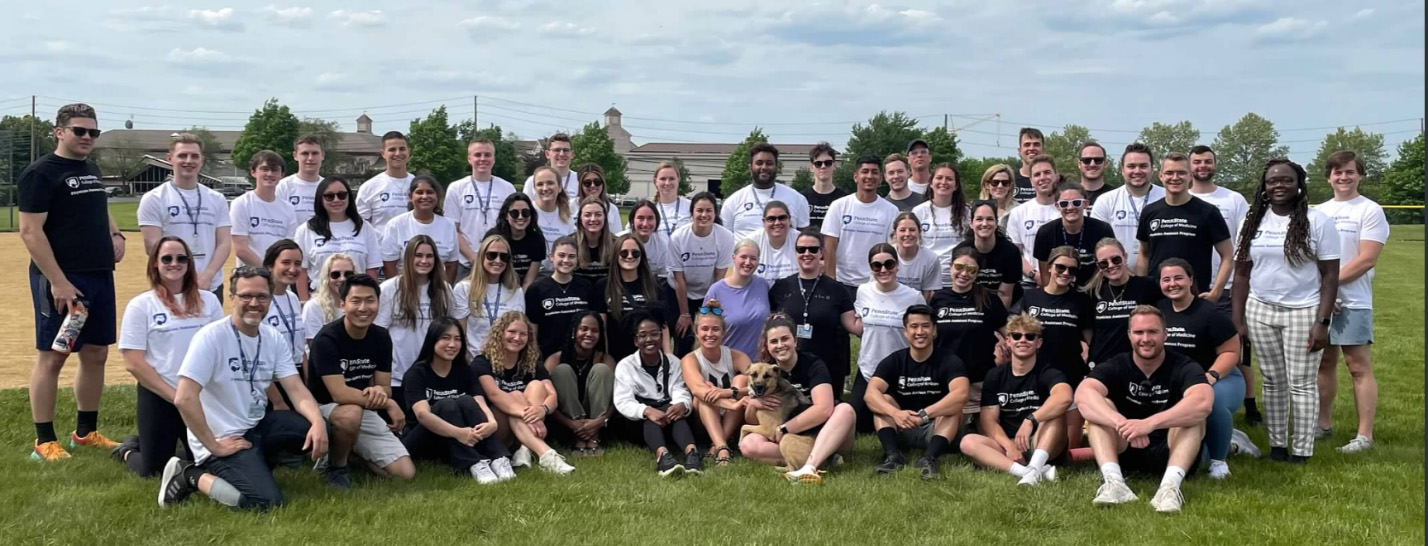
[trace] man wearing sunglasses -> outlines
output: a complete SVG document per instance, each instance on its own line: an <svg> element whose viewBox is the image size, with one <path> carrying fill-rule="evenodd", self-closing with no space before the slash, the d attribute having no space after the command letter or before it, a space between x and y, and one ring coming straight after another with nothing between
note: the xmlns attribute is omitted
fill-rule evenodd
<svg viewBox="0 0 1428 546"><path fill-rule="evenodd" d="M1189 157L1182 153L1172 151L1162 159L1159 177L1166 192L1165 199L1149 204L1142 213L1137 230L1137 240L1141 243L1136 268L1139 275L1157 271L1161 262L1170 258L1180 258L1186 260L1196 272L1211 272L1211 256L1217 254L1221 260L1212 284L1209 274L1197 274L1195 289L1200 296L1212 302L1218 302L1232 270L1233 248L1228 227L1218 208L1190 194L1191 174Z"/></svg>
<svg viewBox="0 0 1428 546"><path fill-rule="evenodd" d="M579 194L580 183L576 173L569 168L573 158L573 146L570 136L563 132L552 135L548 138L544 155L548 165L555 170L562 187L568 199L575 200ZM522 191L534 201L539 201L532 175L524 183Z"/></svg>
<svg viewBox="0 0 1428 546"><path fill-rule="evenodd" d="M927 188L931 182L933 174L930 167L932 158L929 147L924 139L914 139L907 145L906 154L909 162L910 176L907 183L912 193L921 196L925 196Z"/></svg>
<svg viewBox="0 0 1428 546"><path fill-rule="evenodd" d="M1108 159L1104 147L1095 141L1088 141L1081 144L1078 153L1078 168L1081 174L1080 184L1085 191L1088 202L1086 209L1088 215L1093 209L1094 205L1101 196L1113 189L1105 184L1104 175L1108 166Z"/></svg>
<svg viewBox="0 0 1428 546"><path fill-rule="evenodd" d="M809 226L815 229L821 229L828 209L832 202L847 195L847 192L835 186L833 182L833 177L837 164L837 153L828 142L821 142L810 151L809 157L814 183L812 187L805 189L800 192L809 205Z"/></svg>
<svg viewBox="0 0 1428 546"><path fill-rule="evenodd" d="M1201 366L1183 354L1165 350L1166 330L1163 316L1154 306L1139 306L1130 315L1129 333L1133 350L1097 364L1076 390L1076 403L1089 426L1090 444L1104 480L1092 502L1099 507L1134 502L1138 498L1126 484L1122 469L1149 474L1163 472L1161 484L1150 505L1159 513L1178 513L1184 501L1180 485L1186 475L1193 472L1197 465L1207 417L1212 409L1214 394Z"/></svg>
<svg viewBox="0 0 1428 546"><path fill-rule="evenodd" d="M763 228L762 220L764 205L773 200L783 201L789 208L795 230L809 226L809 205L803 195L788 186L776 181L778 170L778 150L772 145L764 142L753 146L750 152L750 172L753 180L750 185L739 189L725 199L721 209L720 218L724 226L734 233L736 241L748 238Z"/></svg>
<svg viewBox="0 0 1428 546"><path fill-rule="evenodd" d="M1014 198L1017 203L1022 203L1034 199L1037 192L1032 179L1032 159L1043 154L1044 146L1044 136L1040 130L1030 127L1020 128L1019 135L1018 154L1021 159L1021 164L1014 177Z"/></svg>
<svg viewBox="0 0 1428 546"><path fill-rule="evenodd" d="M1151 181L1154 174L1152 150L1144 144L1139 142L1128 145L1122 155L1121 172L1126 184L1104 194L1096 201L1101 205L1092 209L1092 217L1110 224L1126 252L1131 270L1135 272L1139 249L1139 242L1136 236L1141 215L1146 206L1165 197L1165 190Z"/></svg>
<svg viewBox="0 0 1428 546"><path fill-rule="evenodd" d="M74 385L78 421L69 443L111 449L118 445L96 431L108 347L116 341L116 308L113 271L124 255L125 241L109 211L99 168L88 158L100 133L94 109L86 104L70 104L58 109L55 125L56 150L39 158L19 175L19 233L31 259L28 274L33 304L37 358L29 380L29 401L36 433L31 459L39 461L51 461L70 457L58 441L53 424L59 375L70 351L79 353L80 367ZM52 344L73 304L81 301L89 316L70 350L62 352L52 350Z"/></svg>
<svg viewBox="0 0 1428 546"><path fill-rule="evenodd" d="M204 163L202 144L196 135L184 132L171 140L167 157L173 169L173 179L143 194L137 212L137 221L143 236L146 253L156 252L159 239L165 236L180 237L190 246L199 287L214 292L222 302L223 268L232 250L231 223L227 200L218 192L199 183L199 176Z"/></svg>
<svg viewBox="0 0 1428 546"><path fill-rule="evenodd" d="M1072 403L1073 391L1065 375L1053 366L1037 366L1037 356L1042 344L1040 321L1028 314L1019 314L1008 320L1005 345L1010 353L1010 362L996 367L987 373L982 389L979 434L969 434L961 441L961 450L978 465L1010 473L1019 478L1019 485L1032 486L1043 480L1056 481L1056 469L1052 464L1064 453L1066 434L1066 414Z"/></svg>

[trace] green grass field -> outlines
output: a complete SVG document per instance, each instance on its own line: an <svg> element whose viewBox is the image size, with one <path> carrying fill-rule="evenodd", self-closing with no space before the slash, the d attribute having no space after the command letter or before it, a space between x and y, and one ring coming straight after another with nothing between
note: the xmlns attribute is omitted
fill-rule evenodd
<svg viewBox="0 0 1428 546"><path fill-rule="evenodd" d="M122 231L139 231L136 216L139 201L136 199L123 201L111 201L109 208L111 214L115 216L116 223ZM19 207L5 207L0 210L0 232L17 230L19 222Z"/></svg>
<svg viewBox="0 0 1428 546"><path fill-rule="evenodd" d="M1320 443L1311 464L1298 468L1261 459L1231 458L1232 478L1216 483L1200 474L1185 483L1185 512L1172 518L1153 513L1148 504L1159 478L1131 480L1142 501L1113 509L1096 509L1089 503L1100 477L1093 467L1062 468L1061 481L1029 490L1018 488L1010 476L973 469L960 455L944 458L942 479L925 484L910 471L886 479L871 475L879 450L873 438L860 438L851 463L829 472L822 486L788 486L771 468L741 460L700 477L668 482L653 473L651 458L642 449L618 447L599 460L570 458L579 471L566 479L526 470L514 482L487 487L447 473L443 466L423 464L415 483L392 483L359 475L351 492L328 492L308 470L278 470L289 505L265 514L234 513L197 496L182 506L161 511L156 504L157 480L136 479L101 451L80 451L70 461L40 465L26 461L32 436L25 390L0 391L0 440L7 469L0 485L0 533L5 544L297 544L320 543L381 544L425 543L572 544L1030 544L1424 544L1423 231L1421 227L1396 227L1379 266L1376 360L1381 396L1375 449L1351 458L1333 450L1351 437L1354 425L1348 372L1342 372L1334 439ZM107 389L101 427L114 438L134 432L132 386ZM72 430L72 411L61 410L57 429ZM1264 429L1247 429L1262 448L1266 441ZM71 392L62 390L60 408L73 408Z"/></svg>

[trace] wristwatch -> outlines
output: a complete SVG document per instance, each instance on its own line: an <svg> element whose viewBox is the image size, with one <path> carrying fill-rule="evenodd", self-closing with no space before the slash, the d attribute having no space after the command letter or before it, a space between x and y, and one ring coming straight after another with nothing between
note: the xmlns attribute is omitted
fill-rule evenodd
<svg viewBox="0 0 1428 546"><path fill-rule="evenodd" d="M1030 415L1029 416L1025 419L1032 424L1033 428L1032 433L1034 434L1039 427L1039 421L1035 418L1034 414Z"/></svg>
<svg viewBox="0 0 1428 546"><path fill-rule="evenodd" d="M783 435L787 435L790 434L786 426L787 425L780 425L778 428L779 433Z"/></svg>
<svg viewBox="0 0 1428 546"><path fill-rule="evenodd" d="M730 389L731 395L731 399L735 400L739 399L740 392L738 388L732 387Z"/></svg>
<svg viewBox="0 0 1428 546"><path fill-rule="evenodd" d="M1219 372L1215 370L1210 370L1206 373L1214 378L1217 381L1221 380L1221 376Z"/></svg>
<svg viewBox="0 0 1428 546"><path fill-rule="evenodd" d="M1331 321L1330 317L1320 317L1317 322L1319 325L1328 326L1330 325Z"/></svg>
<svg viewBox="0 0 1428 546"><path fill-rule="evenodd" d="M918 411L918 415L921 420L925 423L930 421L929 415L927 413L925 408Z"/></svg>

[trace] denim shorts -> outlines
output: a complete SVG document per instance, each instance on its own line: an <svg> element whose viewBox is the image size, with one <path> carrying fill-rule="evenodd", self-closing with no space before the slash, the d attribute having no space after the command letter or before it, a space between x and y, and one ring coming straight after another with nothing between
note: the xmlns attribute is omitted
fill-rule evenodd
<svg viewBox="0 0 1428 546"><path fill-rule="evenodd" d="M1332 316L1329 335L1331 344L1337 346L1346 346L1367 345L1373 343L1373 309L1356 309L1342 308Z"/></svg>

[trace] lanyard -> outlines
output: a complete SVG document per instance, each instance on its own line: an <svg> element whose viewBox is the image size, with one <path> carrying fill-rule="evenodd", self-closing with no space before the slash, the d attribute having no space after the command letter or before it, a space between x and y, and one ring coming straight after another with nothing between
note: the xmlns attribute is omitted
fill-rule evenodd
<svg viewBox="0 0 1428 546"><path fill-rule="evenodd" d="M295 317L294 308L289 299L290 294L284 294L282 299L289 302L288 309L285 311L282 306L277 304L278 298L273 298L273 303L277 308L277 314L286 329L289 344L291 351L297 348L295 344L295 329L288 317L292 313Z"/></svg>
<svg viewBox="0 0 1428 546"><path fill-rule="evenodd" d="M756 187L751 186L750 188L752 196L758 207L758 213L762 216L764 204L759 198ZM776 199L777 184L775 183L771 188L770 201L772 201Z"/></svg>
<svg viewBox="0 0 1428 546"><path fill-rule="evenodd" d="M476 180L472 179L472 190L480 204L484 222L488 221L489 204L492 196L494 177L488 181L487 191L483 199Z"/></svg>
<svg viewBox="0 0 1428 546"><path fill-rule="evenodd" d="M1069 241L1069 233L1065 228L1064 221L1061 226L1061 232L1063 240L1063 244L1067 246L1072 246L1076 250L1078 254L1077 258L1080 259L1081 244L1084 239L1085 231L1087 227L1083 220L1082 231L1078 235L1078 240L1073 246Z"/></svg>
<svg viewBox="0 0 1428 546"><path fill-rule="evenodd" d="M496 313L500 310L501 294L501 286L499 283L495 285L496 289L496 296L494 305L490 304L489 300L483 298L483 306L487 312L488 326L493 326L494 322L496 319Z"/></svg>
<svg viewBox="0 0 1428 546"><path fill-rule="evenodd" d="M247 375L247 380L250 387L250 394L256 399L258 395L258 390L255 385L256 375L260 365L262 342L262 335L260 330L257 337L257 347L252 367L248 368L248 362L240 334L236 326L230 325L235 336L235 341L238 346L240 354L240 364Z"/></svg>
<svg viewBox="0 0 1428 546"><path fill-rule="evenodd" d="M675 225L671 223L670 218L671 215L666 212L662 204L656 202L656 205L659 211L659 214L664 225L667 236L671 235ZM679 209L679 201L677 196L675 203L675 215L677 216Z"/></svg>
<svg viewBox="0 0 1428 546"><path fill-rule="evenodd" d="M816 292L816 288L821 280L822 276L814 278L814 282L811 287L803 291L801 279L799 284L800 290L804 305L802 314L804 323L807 324L809 313L809 307L812 295Z"/></svg>
<svg viewBox="0 0 1428 546"><path fill-rule="evenodd" d="M1134 219L1137 223L1139 220L1141 211L1147 203L1151 192L1151 188L1148 188L1146 194L1141 199L1140 207L1136 207L1134 196L1131 195L1128 189L1125 195L1130 204L1130 208L1134 215Z"/></svg>
<svg viewBox="0 0 1428 546"><path fill-rule="evenodd" d="M189 217L192 227L192 233L195 238L198 236L198 222L202 212L202 202L203 192L200 190L196 191L197 197L197 207L191 208L181 189L172 180L170 183L184 204L185 215Z"/></svg>

